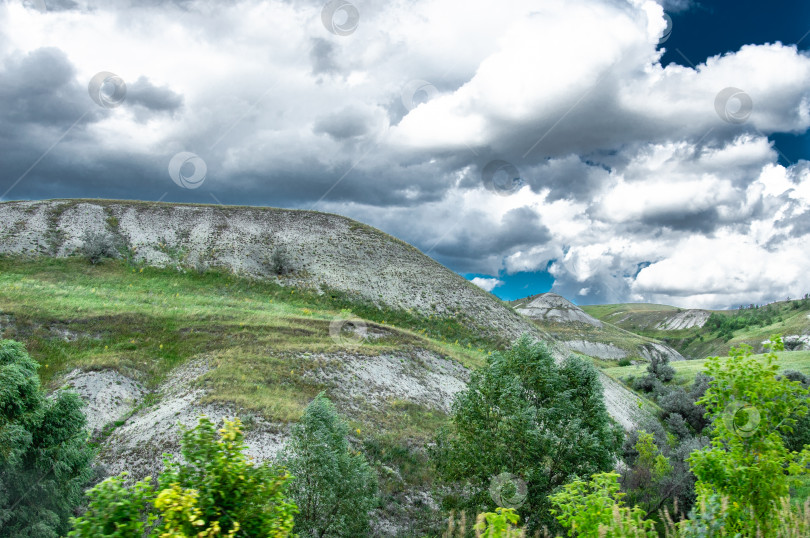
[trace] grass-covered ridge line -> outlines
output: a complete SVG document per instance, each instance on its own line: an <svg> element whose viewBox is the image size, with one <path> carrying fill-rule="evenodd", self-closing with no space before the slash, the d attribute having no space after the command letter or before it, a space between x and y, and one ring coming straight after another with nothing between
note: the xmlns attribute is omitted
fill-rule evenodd
<svg viewBox="0 0 810 538"><path fill-rule="evenodd" d="M777 302L753 308L726 310L708 310L703 312L709 317L704 326L673 330L663 330L657 327L665 320L686 310L664 305L638 303L583 306L583 310L596 318L641 336L659 340L676 349L687 358L702 359L708 356L726 355L731 348L746 344L752 346L755 351L762 351L762 343L775 333L785 336L810 334L810 297Z"/></svg>
<svg viewBox="0 0 810 538"><path fill-rule="evenodd" d="M196 357L206 357L217 366L203 378L213 400L229 401L281 421L296 420L304 406L322 387L307 382L303 370L313 364L295 359L302 354L327 354L346 350L329 336L329 324L338 316L354 315L366 320L369 330L383 335L368 339L350 352L365 356L417 348L430 350L469 367L482 366L489 351L499 346L466 327L457 317L422 316L412 312L380 308L335 291L287 287L273 281L244 279L222 272L179 272L173 268L133 267L117 259L94 266L79 258L29 258L0 256L0 335L24 342L31 355L41 364L40 377L52 388L59 375L77 367L85 369L114 369L139 379L151 388L157 385L173 369Z"/></svg>
<svg viewBox="0 0 810 538"><path fill-rule="evenodd" d="M776 363L781 371L796 370L810 376L810 351L783 351L776 354L778 358ZM677 373L671 383L684 386L692 385L697 374L704 371L706 359L674 362L670 363ZM640 377L646 374L646 364L633 365L620 367L616 366L603 368L603 372L616 379L622 380L630 376ZM752 356L756 359L763 360L765 356L763 353Z"/></svg>

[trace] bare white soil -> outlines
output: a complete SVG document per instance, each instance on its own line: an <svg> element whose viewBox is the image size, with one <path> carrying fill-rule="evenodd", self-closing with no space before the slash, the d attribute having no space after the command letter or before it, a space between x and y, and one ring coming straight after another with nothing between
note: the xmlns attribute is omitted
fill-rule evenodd
<svg viewBox="0 0 810 538"><path fill-rule="evenodd" d="M703 327L710 316L711 312L704 310L691 309L682 311L667 317L664 321L660 322L655 328L659 330L675 330L686 329L694 327Z"/></svg>

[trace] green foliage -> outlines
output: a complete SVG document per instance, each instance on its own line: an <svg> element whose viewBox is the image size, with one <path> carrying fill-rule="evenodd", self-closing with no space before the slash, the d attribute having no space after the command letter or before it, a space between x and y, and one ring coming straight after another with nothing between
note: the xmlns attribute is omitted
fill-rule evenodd
<svg viewBox="0 0 810 538"><path fill-rule="evenodd" d="M73 529L67 536L74 537L122 537L143 536L151 530L158 516L154 511L150 511L150 504L154 499L156 494L149 476L131 486L126 485L127 473L123 472L118 476L110 477L94 487L86 493L89 500L87 511L81 516L73 521Z"/></svg>
<svg viewBox="0 0 810 538"><path fill-rule="evenodd" d="M322 392L308 405L300 422L293 427L291 437L281 459L295 478L291 486L291 494L301 511L295 522L295 530L301 537L350 537L367 535L369 528L369 512L376 505L377 479L362 453L351 451L347 439L349 428L337 413L328 399Z"/></svg>
<svg viewBox="0 0 810 538"><path fill-rule="evenodd" d="M207 525L217 521L223 529L230 530L238 522L245 536L285 536L292 527L295 506L286 500L286 486L289 480L287 473L265 463L257 465L251 462L244 453L246 447L240 421L226 422L224 427L217 432L213 423L207 417L201 417L197 426L182 433L182 449L183 463L167 463L167 467L159 480L161 488L175 484L198 491L198 506Z"/></svg>
<svg viewBox="0 0 810 538"><path fill-rule="evenodd" d="M711 446L693 453L689 459L691 468L697 479L696 487L699 501L707 503L715 495L727 497L729 501L725 522L728 529L750 536L760 532L766 535L774 528L780 500L789 495L789 487L797 482L796 476L808 473L807 464L810 459L810 448L798 453L788 451L784 444L782 434L792 432L797 420L807 414L808 391L800 383L777 376L776 352L783 349L781 338L773 337L771 351L762 362L752 358L749 345L732 350L729 359L712 358L707 361L706 373L713 378L704 396L698 402L706 407L708 415L714 420Z"/></svg>
<svg viewBox="0 0 810 538"><path fill-rule="evenodd" d="M92 476L91 465L93 453L86 443L85 417L81 411L82 404L77 395L64 391L52 399L47 398L41 389L37 371L38 365L19 342L0 340L0 537L54 537L62 535L68 530L72 510L82 502L82 488Z"/></svg>
<svg viewBox="0 0 810 538"><path fill-rule="evenodd" d="M652 513L658 510L666 499L661 493L663 489L662 486L674 470L668 458L661 454L654 442L654 436L642 430L638 432L638 437L634 448L638 455L635 460L634 465L622 476L622 483L628 491L627 500L631 506L639 505L647 513Z"/></svg>
<svg viewBox="0 0 810 538"><path fill-rule="evenodd" d="M726 341L730 340L733 336L734 331L751 327L764 327L773 324L778 320L779 314L779 309L778 305L768 305L762 306L750 305L749 307L741 308L731 315L727 315L715 313L711 314L704 325L703 329L709 332L715 332Z"/></svg>
<svg viewBox="0 0 810 538"><path fill-rule="evenodd" d="M148 478L130 486L124 486L125 476L113 477L101 483L88 493L90 500L88 511L74 521L74 529L69 535L78 538L105 536L139 536L146 531L150 537L217 536L267 536L277 538L290 536L297 508L285 498L290 475L266 463L255 465L243 454L245 446L239 420L227 421L218 433L210 419L201 416L197 427L183 432L181 453L184 463L166 461L166 469L159 478L160 491L154 491Z"/></svg>
<svg viewBox="0 0 810 538"><path fill-rule="evenodd" d="M657 537L654 521L644 519L646 513L635 505L632 509L623 505L621 499L624 494L619 491L618 474L613 472L594 474L589 482L578 479L564 486L562 491L548 497L554 506L551 511L559 522L568 530L568 536L621 538L628 537Z"/></svg>
<svg viewBox="0 0 810 538"><path fill-rule="evenodd" d="M476 532L476 537L487 538L522 538L526 533L517 527L520 517L513 509L498 507L494 512L482 513L478 515L474 529Z"/></svg>
<svg viewBox="0 0 810 538"><path fill-rule="evenodd" d="M459 393L454 401L451 425L439 435L432 455L441 476L448 481L469 483L470 495L459 502L478 511L483 507L495 507L489 491L493 478L507 472L513 479L509 482L526 483L525 494L502 496L512 500L507 507L516 509L532 531L545 523L555 523L548 512L547 495L573 477L610 469L621 442L622 432L611 420L605 408L597 372L592 365L575 357L569 357L558 365L544 343L536 343L523 336L506 352L493 354L486 367L474 372L467 389Z"/></svg>

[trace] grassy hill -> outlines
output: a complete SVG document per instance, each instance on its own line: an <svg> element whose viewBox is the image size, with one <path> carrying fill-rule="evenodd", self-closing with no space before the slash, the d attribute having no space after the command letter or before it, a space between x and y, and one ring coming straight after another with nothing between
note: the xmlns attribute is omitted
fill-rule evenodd
<svg viewBox="0 0 810 538"><path fill-rule="evenodd" d="M272 280L251 280L216 270L199 272L128 264L121 260L107 260L95 266L78 257L60 258L0 256L0 337L21 341L41 365L40 376L51 390L70 385L87 399L92 441L100 450L98 461L111 474L127 469L136 477L157 472L162 454L178 449L177 424L192 425L200 413L217 419L238 414L247 425L248 452L259 460L272 457L307 404L323 390L352 424L353 443L364 450L381 475L384 505L379 517L394 528L432 519L428 509L417 501L427 493L432 480L423 447L446 420L453 394L464 387L470 368L481 366L498 343L485 338L454 317L419 316L404 310L386 309L333 290L319 292L286 286ZM366 336L363 340L349 330L334 334L335 322L351 318L353 324L341 328L364 327Z"/></svg>
<svg viewBox="0 0 810 538"><path fill-rule="evenodd" d="M637 334L614 325L607 321L596 319L587 310L581 309L561 296L551 293L545 293L514 301L509 304L518 312L530 318L545 332L565 344L574 351L603 360L648 360L655 355L665 355L673 361L684 359L678 353L654 338Z"/></svg>
<svg viewBox="0 0 810 538"><path fill-rule="evenodd" d="M640 304L625 304L584 306L583 310L596 318L610 323L639 335L659 340L666 343L688 358L695 359L727 354L730 348L745 344L751 345L755 350L762 350L762 343L774 334L780 334L784 337L810 335L810 299L783 301L751 309L700 311L680 309L664 305ZM721 331L707 322L711 315L727 317L749 316L749 324L730 331ZM667 328L677 324L672 321L678 317L682 319L690 317L701 324L683 328Z"/></svg>
<svg viewBox="0 0 810 538"><path fill-rule="evenodd" d="M21 341L41 367L39 373L49 391L73 388L86 400L91 436L105 475L127 470L136 478L159 473L163 454L178 452L178 424L192 426L201 413L216 421L238 414L246 424L248 453L258 460L270 458L283 446L292 425L315 395L324 390L352 425L352 445L364 451L380 474L383 497L378 524L390 530L429 521L438 513L431 500L432 477L425 448L446 421L455 393L464 389L472 370L483 365L491 351L505 348L522 333L548 341L558 359L566 353L547 333L497 299L403 242L345 217L305 211L82 200L0 203L0 337ZM617 381L602 374L606 407L621 425L629 429L651 409ZM93 237L104 237L116 246L112 257L93 266L82 253ZM276 251L284 252L289 270L277 275L271 259Z"/></svg>

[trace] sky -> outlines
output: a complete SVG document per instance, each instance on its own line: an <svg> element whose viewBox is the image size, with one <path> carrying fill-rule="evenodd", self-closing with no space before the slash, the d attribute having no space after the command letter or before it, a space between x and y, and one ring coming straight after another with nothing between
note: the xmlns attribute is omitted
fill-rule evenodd
<svg viewBox="0 0 810 538"><path fill-rule="evenodd" d="M577 303L651 302L698 308L726 308L799 296L810 291L810 6L805 0L744 1L646 0L513 0L500 4L454 0L331 1L125 0L4 0L0 10L0 201L78 197L301 208L341 214L368 223L404 240L504 300L553 290Z"/></svg>

